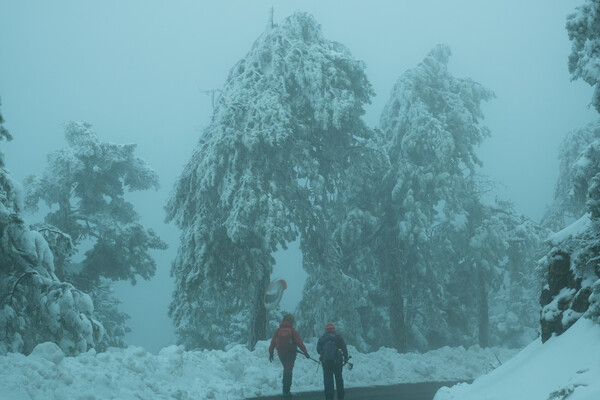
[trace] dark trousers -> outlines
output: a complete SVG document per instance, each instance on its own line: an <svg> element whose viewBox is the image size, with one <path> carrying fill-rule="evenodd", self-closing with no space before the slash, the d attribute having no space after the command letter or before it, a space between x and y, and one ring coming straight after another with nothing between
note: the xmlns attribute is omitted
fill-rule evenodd
<svg viewBox="0 0 600 400"><path fill-rule="evenodd" d="M286 394L290 393L290 390L292 382L292 373L296 358L296 352L294 351L293 353L283 354L279 354L280 360L283 366L283 380L282 378L283 393Z"/></svg>
<svg viewBox="0 0 600 400"><path fill-rule="evenodd" d="M325 399L334 399L334 377L335 379L335 386L337 390L337 399L340 400L344 399L344 384L342 374L343 365L330 361L324 361L323 365L324 387Z"/></svg>

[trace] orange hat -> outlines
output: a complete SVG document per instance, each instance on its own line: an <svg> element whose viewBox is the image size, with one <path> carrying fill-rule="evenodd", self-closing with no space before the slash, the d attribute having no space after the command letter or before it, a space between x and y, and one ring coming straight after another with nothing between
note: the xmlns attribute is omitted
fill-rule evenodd
<svg viewBox="0 0 600 400"><path fill-rule="evenodd" d="M332 324L330 323L326 325L325 330L327 332L335 332L335 326Z"/></svg>

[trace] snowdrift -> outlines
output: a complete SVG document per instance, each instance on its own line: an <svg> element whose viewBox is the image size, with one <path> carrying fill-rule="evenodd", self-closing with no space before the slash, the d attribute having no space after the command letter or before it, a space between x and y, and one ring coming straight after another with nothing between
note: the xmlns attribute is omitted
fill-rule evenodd
<svg viewBox="0 0 600 400"><path fill-rule="evenodd" d="M441 388L433 400L563 400L600 400L600 326L586 318L582 318L560 336L551 338L544 345L539 338L513 358L492 372L475 380L472 384L460 384L450 388Z"/></svg>
<svg viewBox="0 0 600 400"><path fill-rule="evenodd" d="M268 363L268 342L262 340L252 352L243 346L236 346L227 351L186 351L180 346L165 347L156 356L139 347L130 346L126 349L115 349L102 353L91 351L76 357L66 357L56 345L49 343L38 345L30 356L12 353L0 357L0 400L43 399L82 399L89 400L113 398L123 400L142 398L146 400L157 399L239 399L260 395L279 394L281 390L282 369L278 360ZM365 354L358 353L354 347L348 345L354 368L350 371L346 370L344 376L347 387L394 384L406 382L441 381L472 379L498 366L498 360L506 361L517 352L509 349L443 348L423 354L400 354L395 350L383 348L376 352ZM316 363L299 355L294 372L292 391L322 390L322 374ZM316 338L305 342L311 354L316 356Z"/></svg>

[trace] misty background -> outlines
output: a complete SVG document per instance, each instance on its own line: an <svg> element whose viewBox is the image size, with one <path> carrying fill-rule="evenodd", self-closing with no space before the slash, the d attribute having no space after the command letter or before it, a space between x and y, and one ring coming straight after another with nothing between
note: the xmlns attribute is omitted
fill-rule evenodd
<svg viewBox="0 0 600 400"><path fill-rule="evenodd" d="M436 43L446 43L454 52L448 67L454 76L473 79L496 93L496 98L482 107L492 135L479 149L483 173L498 183L494 194L514 202L515 210L538 222L551 199L558 173L558 149L566 133L598 118L589 105L592 89L582 81L571 82L566 64L571 46L565 28L566 17L583 1L542 0L491 2L472 0L446 1L228 1L194 1L156 2L6 1L0 2L0 95L5 125L15 139L4 145L7 165L14 179L20 182L29 175L42 175L48 153L65 146L64 123L74 120L90 122L101 141L138 144L136 155L146 160L159 174L161 189L126 195L142 218L141 224L156 231L169 245L169 250L152 252L159 266L153 279L132 287L127 281L116 285L117 294L123 302L121 308L131 316L127 341L153 351L175 342L174 327L166 313L174 283L168 274L178 246L179 230L172 224L164 224L166 199L176 179L188 161L204 126L208 125L212 111L210 90L221 88L231 67L250 50L252 43L265 30L272 6L276 23L298 10L310 12L322 26L324 36L348 46L354 57L363 61L376 94L363 119L374 128L394 83L404 71L417 65ZM277 263L273 276L283 277L289 282L281 307L292 311L301 294L304 277L299 250L293 246L275 255ZM30 216L28 223L37 222L42 217Z"/></svg>

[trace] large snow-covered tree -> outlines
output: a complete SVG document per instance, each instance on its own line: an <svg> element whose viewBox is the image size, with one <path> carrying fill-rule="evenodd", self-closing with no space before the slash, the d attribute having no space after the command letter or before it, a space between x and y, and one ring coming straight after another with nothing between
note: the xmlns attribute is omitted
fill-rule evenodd
<svg viewBox="0 0 600 400"><path fill-rule="evenodd" d="M28 178L25 185L27 192L26 203L30 209L37 209L39 202L43 202L51 209L45 218L45 225L39 225L38 229L49 241L60 262L57 271L61 277L92 296L97 309L97 315L103 317L107 330L108 345L123 345L123 336L126 329L123 324L127 316L116 309L117 300L108 295L110 281L128 280L135 284L137 278L150 279L155 273L156 263L150 253L151 249L165 249L166 245L151 229L147 229L140 224L139 217L132 204L125 199L125 191L138 191L158 187L158 177L145 161L134 155L135 145L125 145L101 142L89 124L82 123L68 123L64 132L68 147L49 154L47 167L42 176ZM84 253L77 258L77 249ZM74 248L70 250L69 238Z"/></svg>
<svg viewBox="0 0 600 400"><path fill-rule="evenodd" d="M493 93L472 80L455 78L447 69L451 49L444 45L435 46L421 64L403 74L395 85L381 116L381 128L386 136L391 166L385 181L388 206L384 229L391 245L386 249L392 258L389 264L390 300L390 326L396 340L395 347L401 350L409 348L425 349L449 343L447 333L455 329L448 325L460 323L458 305L450 307L445 300L446 287L453 278L454 264L462 259L455 246L461 241L466 244L480 222L481 207L476 184L476 169L481 163L475 152L476 148L489 134L489 130L480 123L484 116L479 105L493 97ZM476 278L478 272L487 272L482 264L469 266L476 272L470 276Z"/></svg>
<svg viewBox="0 0 600 400"><path fill-rule="evenodd" d="M74 288L71 284L60 281L54 271L53 255L43 236L35 230L30 230L23 218L23 196L21 188L12 178L4 163L3 154L0 150L0 333L0 354L8 351L28 353L39 343L51 341L59 345L66 354L77 354L97 345L102 339L104 330L101 324L94 318L92 301L88 295ZM0 113L0 139L12 140L11 136L3 125L4 121Z"/></svg>
<svg viewBox="0 0 600 400"><path fill-rule="evenodd" d="M328 293L322 287L318 297L335 295L342 283L337 280L335 244L328 240L333 230L331 216L341 178L352 157L365 147L357 140L372 135L360 119L373 91L365 76L363 63L352 58L344 46L325 39L315 19L304 13L295 13L280 24L271 24L255 42L247 55L232 68L215 107L211 123L205 130L193 155L179 179L167 207L167 220L174 220L182 230L181 244L172 271L177 283L170 309L180 341L190 347L221 347L231 342L246 342L252 347L257 340L265 338L265 310L261 300L273 266L272 253L300 236L304 267L311 277L305 287L313 287L312 277L330 274L337 289ZM300 326L323 324L331 307L324 302L311 305L312 311L302 315L321 315L310 322L297 319Z"/></svg>

